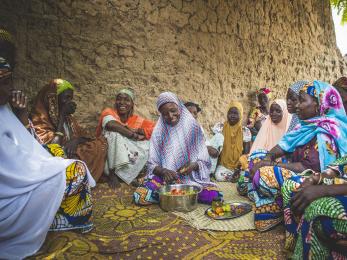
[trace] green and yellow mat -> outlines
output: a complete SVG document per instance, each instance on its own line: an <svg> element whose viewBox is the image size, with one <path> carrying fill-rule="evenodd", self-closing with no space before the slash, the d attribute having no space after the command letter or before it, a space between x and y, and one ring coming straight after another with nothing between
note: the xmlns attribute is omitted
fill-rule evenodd
<svg viewBox="0 0 347 260"><path fill-rule="evenodd" d="M158 205L139 207L133 204L132 199L133 188L122 184L122 188L117 191L112 190L104 183L100 183L93 191L94 208L93 215L94 228L91 232L84 234L76 232L50 232L47 236L45 243L37 254L30 258L41 259L284 259L283 247L284 239L284 228L280 227L265 233L260 233L256 231L220 231L200 230L189 225L185 219L174 214L162 211Z"/></svg>

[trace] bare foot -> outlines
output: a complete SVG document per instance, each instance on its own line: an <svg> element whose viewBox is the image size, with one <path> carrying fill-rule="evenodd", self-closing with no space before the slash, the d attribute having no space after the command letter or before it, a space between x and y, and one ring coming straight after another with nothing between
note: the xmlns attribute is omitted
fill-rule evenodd
<svg viewBox="0 0 347 260"><path fill-rule="evenodd" d="M117 189L121 187L121 185L117 176L112 172L111 172L109 176L109 179L108 184L111 189Z"/></svg>

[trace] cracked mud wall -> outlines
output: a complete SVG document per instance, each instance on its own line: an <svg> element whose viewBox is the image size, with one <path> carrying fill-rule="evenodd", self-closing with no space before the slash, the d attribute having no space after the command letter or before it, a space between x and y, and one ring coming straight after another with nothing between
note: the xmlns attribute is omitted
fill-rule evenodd
<svg viewBox="0 0 347 260"><path fill-rule="evenodd" d="M224 120L227 104L232 99L239 99L245 104L247 113L250 102L255 101L250 94L259 86L268 86L275 90L277 96L284 96L288 85L292 82L301 79L319 79L331 82L342 74L346 74L346 63L337 49L331 12L328 0L272 0L209 0L71 0L1 0L0 13L0 23L5 26L14 33L17 47L17 64L14 78L16 86L25 90L32 96L51 79L59 77L69 80L76 86L79 120L84 126L95 127L99 113L104 107L112 105L115 91L123 86L132 86L137 93L136 112L144 116L155 119L157 115L155 107L156 96L162 91L170 90L176 93L182 98L200 103L203 109L200 119L205 127L219 120Z"/></svg>

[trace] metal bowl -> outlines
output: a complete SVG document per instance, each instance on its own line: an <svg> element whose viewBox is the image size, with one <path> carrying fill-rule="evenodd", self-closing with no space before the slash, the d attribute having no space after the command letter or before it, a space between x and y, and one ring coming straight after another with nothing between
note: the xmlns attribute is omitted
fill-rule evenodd
<svg viewBox="0 0 347 260"><path fill-rule="evenodd" d="M159 204L161 208L165 211L180 211L187 212L196 209L197 205L197 198L199 193L201 192L202 188L193 185L183 184L177 184L173 185L165 185L159 189ZM173 189L182 190L190 192L194 192L193 194L183 195L178 195L164 194L172 191Z"/></svg>

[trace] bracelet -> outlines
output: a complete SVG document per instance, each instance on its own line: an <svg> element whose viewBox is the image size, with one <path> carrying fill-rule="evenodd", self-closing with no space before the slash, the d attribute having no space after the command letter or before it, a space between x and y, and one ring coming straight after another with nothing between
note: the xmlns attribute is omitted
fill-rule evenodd
<svg viewBox="0 0 347 260"><path fill-rule="evenodd" d="M64 134L61 132L55 132L55 135L58 136L64 137Z"/></svg>

